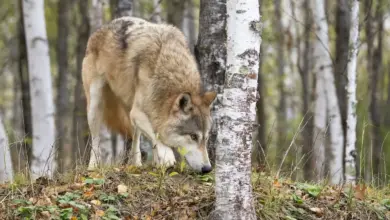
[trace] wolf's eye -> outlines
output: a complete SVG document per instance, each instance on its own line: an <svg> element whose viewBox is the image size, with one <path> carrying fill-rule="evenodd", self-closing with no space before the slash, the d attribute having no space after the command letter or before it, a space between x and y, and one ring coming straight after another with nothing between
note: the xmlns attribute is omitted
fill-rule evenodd
<svg viewBox="0 0 390 220"><path fill-rule="evenodd" d="M198 136L195 134L191 134L190 136L193 141L198 141Z"/></svg>

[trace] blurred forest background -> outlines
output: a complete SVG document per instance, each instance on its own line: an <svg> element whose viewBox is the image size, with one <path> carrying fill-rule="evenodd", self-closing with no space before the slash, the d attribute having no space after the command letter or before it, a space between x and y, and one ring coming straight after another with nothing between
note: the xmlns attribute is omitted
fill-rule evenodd
<svg viewBox="0 0 390 220"><path fill-rule="evenodd" d="M257 122L259 126L254 134L255 146L253 157L253 165L261 171L274 172L279 171L297 180L315 180L312 171L317 158L313 151L315 103L316 72L314 66L314 50L316 37L313 13L309 6L310 0L260 0L262 28L261 58L258 85L260 98L257 104ZM86 163L88 156L84 154L89 138L89 132L86 115L86 103L82 86L80 69L88 37L100 25L122 15L116 0L105 1L93 0L46 0L44 13L49 47L51 78L56 133L55 144L58 154L57 160L60 173ZM390 2L385 0L361 0L359 18L359 49L357 65L357 100L356 111L357 117L355 153L356 169L347 171L348 175L355 175L362 180L378 184L388 184L390 179ZM16 173L24 173L31 154L32 138L32 118L30 101L29 76L21 0L1 0L0 5L0 113L9 141L12 158L13 168ZM337 95L331 98L337 101L341 117L342 135L346 135L346 99L347 67L349 50L350 8L348 0L323 0L328 28L330 63ZM199 18L200 10L208 4L198 0L133 0L130 15L156 22L166 22L177 26L185 33L192 50L196 55L200 25ZM104 134L110 149L105 160L113 160L123 148L124 144L120 137L107 131ZM332 154L332 143L325 137L325 170L332 165L329 158L345 156ZM329 137L332 129L327 129L323 136ZM345 142L338 152L344 154ZM327 123L333 117L328 116Z"/></svg>

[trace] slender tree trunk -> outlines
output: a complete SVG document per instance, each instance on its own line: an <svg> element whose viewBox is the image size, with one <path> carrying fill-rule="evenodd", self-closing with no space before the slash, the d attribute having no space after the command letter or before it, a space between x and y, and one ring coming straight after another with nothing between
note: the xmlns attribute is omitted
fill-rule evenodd
<svg viewBox="0 0 390 220"><path fill-rule="evenodd" d="M196 32L195 15L195 11L194 0L186 0L184 15L184 16L182 24L182 29L184 33L187 38L191 52L194 52L194 47L196 43Z"/></svg>
<svg viewBox="0 0 390 220"><path fill-rule="evenodd" d="M277 52L277 58L278 56L277 63L278 67L277 69L279 77L278 78L278 89L280 93L280 97L279 102L277 115L278 119L277 124L278 138L277 145L279 148L279 155L283 155L286 153L285 142L287 135L287 120L286 116L287 110L286 100L285 81L285 60L284 55L285 47L284 49L285 41L285 36L283 23L282 18L282 9L281 0L275 0L275 22L277 38L277 44L276 48ZM279 163L282 161L282 157L278 158Z"/></svg>
<svg viewBox="0 0 390 220"><path fill-rule="evenodd" d="M377 35L377 46L373 52L372 64L371 93L371 101L370 108L371 118L373 126L372 130L373 146L372 168L374 177L378 180L380 184L381 178L384 174L382 169L381 156L384 152L382 145L382 140L381 129L382 125L381 121L380 102L379 104L381 90L380 92L378 86L378 82L380 79L380 75L382 71L383 43L383 31L384 27L383 20L383 9L381 8L383 5L383 1L379 0L376 11L376 18L378 30Z"/></svg>
<svg viewBox="0 0 390 220"><path fill-rule="evenodd" d="M182 24L184 15L185 5L186 0L171 0L167 2L167 22L179 28L182 28Z"/></svg>
<svg viewBox="0 0 390 220"><path fill-rule="evenodd" d="M55 151L53 147L55 140L54 107L50 66L49 48L46 31L46 24L44 14L44 0L34 0L36 1L24 0L23 5L24 23L26 34L26 40L30 86L32 116L33 134L33 155L31 167L32 180L42 175L47 175L51 178L55 164L53 160Z"/></svg>
<svg viewBox="0 0 390 220"><path fill-rule="evenodd" d="M353 0L351 6L351 22L349 38L349 42L351 42L351 46L349 54L349 59L347 71L347 77L348 81L346 89L347 106L347 110L346 114L347 118L346 124L347 124L346 132L345 171L345 177L347 181L355 181L356 176L356 159L357 155L356 146L356 126L357 122L356 113L356 107L357 103L356 96L356 88L357 62L359 29L359 0Z"/></svg>
<svg viewBox="0 0 390 220"><path fill-rule="evenodd" d="M79 164L86 165L90 155L89 156L88 137L88 133L89 129L87 119L87 114L86 99L85 94L83 91L82 80L81 76L82 64L85 53L85 49L87 45L88 40L90 31L90 23L88 13L88 1L79 1L78 4L79 14L81 15L81 19L79 24L77 40L76 65L76 82L74 92L74 101L73 118L72 127L73 125L72 133L73 141L72 145L73 149L73 157L76 163L72 164L74 165Z"/></svg>
<svg viewBox="0 0 390 220"><path fill-rule="evenodd" d="M153 6L154 10L152 18L151 17L152 22L157 23L161 23L161 4L158 2L161 0L153 0Z"/></svg>
<svg viewBox="0 0 390 220"><path fill-rule="evenodd" d="M211 129L208 144L208 152L212 165L215 161L215 156L217 132L218 132L217 127L220 119L216 113L217 113L222 106L218 98L218 96L222 96L225 79L226 55L226 47L225 43L227 38L226 33L226 0L201 0L200 3L199 30L198 41L194 51L198 62L203 84L206 90L212 90L218 92L217 98L212 107L211 112L214 122Z"/></svg>
<svg viewBox="0 0 390 220"><path fill-rule="evenodd" d="M24 139L22 144L23 146L21 150L22 154L18 155L21 163L20 166L24 168L25 166L29 166L31 164L32 152L32 121L31 106L30 87L29 80L28 63L26 42L26 38L25 34L23 13L22 0L20 0L19 3L19 13L18 32L19 50L18 67L19 77L21 86L22 96L22 104L23 116L22 120L24 131Z"/></svg>
<svg viewBox="0 0 390 220"><path fill-rule="evenodd" d="M133 0L110 0L111 6L111 12L113 16L112 17L113 19L125 16L132 16L133 2Z"/></svg>
<svg viewBox="0 0 390 220"><path fill-rule="evenodd" d="M334 71L338 99L338 103L339 103L342 121L343 131L345 139L344 144L344 149L346 149L347 121L347 96L346 92L347 82L347 75L348 57L350 49L349 47L350 25L350 9L349 5L348 0L339 0L336 7L336 57ZM346 161L344 159L343 165L345 170Z"/></svg>
<svg viewBox="0 0 390 220"><path fill-rule="evenodd" d="M364 0L364 13L366 17L365 24L365 30L367 49L367 71L369 75L368 91L372 92L371 93L370 112L371 121L372 119L372 114L371 110L373 109L372 105L376 103L373 101L374 93L371 91L374 91L373 84L373 62L374 36L372 28L372 9L371 11L373 0ZM365 155L366 160L363 165L364 165L364 178L368 183L371 179L371 163L373 155L372 154L372 149L373 143L371 143L371 146L364 148L366 156ZM371 137L375 136L375 132L373 130L371 133Z"/></svg>
<svg viewBox="0 0 390 220"><path fill-rule="evenodd" d="M327 127L326 126L328 120L329 122L329 130L330 136L329 143L330 149L329 162L330 182L336 184L341 183L343 176L343 152L344 136L341 123L341 119L334 79L332 72L332 62L331 60L329 46L328 26L325 13L324 2L323 0L316 0L313 5L313 13L316 26L316 33L317 37L316 46L316 72L317 76L316 89L316 111L314 121L317 130L316 134L325 135ZM323 136L324 143L321 141L315 144L316 148L314 151L318 150L322 154L323 150L319 148L325 147L325 136ZM317 171L321 170L325 160L321 159L318 164ZM321 154L319 158L324 158Z"/></svg>
<svg viewBox="0 0 390 220"><path fill-rule="evenodd" d="M304 118L303 124L305 125L302 132L303 146L302 153L305 158L304 161L304 179L308 181L314 180L314 175L313 170L314 164L313 153L313 111L309 108L311 101L311 95L312 93L310 80L311 66L312 65L311 58L312 57L311 50L311 28L313 23L312 18L310 14L310 0L303 0L304 20L304 47L302 56L302 60L299 54L299 61L298 61L302 83L302 97L303 103L302 110L302 114Z"/></svg>
<svg viewBox="0 0 390 220"><path fill-rule="evenodd" d="M264 95L265 87L264 89L265 84L264 82L262 69L263 63L263 59L264 59L262 51L264 51L264 44L260 44L259 64L259 68L257 86L257 91L259 95L259 99L257 100L256 107L256 114L257 130L255 133L256 135L254 139L255 143L252 153L253 157L252 158L252 163L257 163L260 168L263 168L265 164L267 150L266 133L266 120ZM262 13L263 1L259 1L259 11L261 15Z"/></svg>
<svg viewBox="0 0 390 220"><path fill-rule="evenodd" d="M336 7L336 50L335 71L335 75L337 92L343 125L344 132L346 132L346 116L347 106L346 97L347 75L348 57L349 53L350 19L350 8L347 0L339 0Z"/></svg>
<svg viewBox="0 0 390 220"><path fill-rule="evenodd" d="M68 46L69 24L70 3L69 0L58 0L58 26L57 53L57 62L58 68L57 89L58 87L57 96L57 101L56 105L57 109L56 125L57 135L58 135L57 142L58 151L59 151L57 160L59 172L63 172L65 167L65 159L64 155L65 151L65 144L67 141L67 130L65 122L67 121L69 109L68 106L69 106L68 87Z"/></svg>
<svg viewBox="0 0 390 220"><path fill-rule="evenodd" d="M5 129L1 115L0 116L0 183L11 182L13 181L13 164L12 164L10 148L7 135Z"/></svg>
<svg viewBox="0 0 390 220"><path fill-rule="evenodd" d="M218 112L221 119L218 123L218 131L216 155L216 182L215 188L216 192L215 211L212 215L214 219L256 219L251 182L251 160L252 138L253 128L255 121L256 112L255 108L256 102L257 79L259 67L259 51L261 42L260 29L261 26L258 0L227 0L227 34L227 61L226 80L223 94L222 107Z"/></svg>

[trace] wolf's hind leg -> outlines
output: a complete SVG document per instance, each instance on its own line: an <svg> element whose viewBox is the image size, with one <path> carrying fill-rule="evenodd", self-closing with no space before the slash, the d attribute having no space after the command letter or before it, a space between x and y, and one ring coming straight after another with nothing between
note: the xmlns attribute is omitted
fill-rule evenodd
<svg viewBox="0 0 390 220"><path fill-rule="evenodd" d="M102 103L103 105L102 96L102 89L105 83L104 78L98 78L91 83L90 88L90 102L88 110L88 122L91 134L92 140L92 146L90 159L88 167L88 170L92 170L97 167L97 164L100 160L100 150L99 146L100 142L100 134L101 124L103 120L103 112Z"/></svg>

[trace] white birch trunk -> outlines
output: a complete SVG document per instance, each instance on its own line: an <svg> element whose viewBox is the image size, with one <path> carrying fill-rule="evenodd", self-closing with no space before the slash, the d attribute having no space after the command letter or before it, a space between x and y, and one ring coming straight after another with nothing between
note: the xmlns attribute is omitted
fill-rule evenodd
<svg viewBox="0 0 390 220"><path fill-rule="evenodd" d="M334 76L332 72L332 63L330 55L328 30L328 26L325 14L325 8L324 0L315 0L313 7L313 13L316 29L317 40L315 44L316 56L316 65L317 83L318 91L316 91L316 95L320 95L320 97L317 96L316 105L316 110L321 111L322 113L318 115L319 111L315 113L315 119L314 119L316 128L324 129L323 128L323 110L318 108L323 107L323 103L317 103L320 102L325 102L328 122L329 120L330 146L330 158L327 158L329 162L329 172L330 182L333 184L341 183L343 179L343 148L344 138L341 121L341 117L338 102L334 80ZM317 127L317 125L321 125L321 127ZM322 116L319 118L316 116Z"/></svg>
<svg viewBox="0 0 390 220"><path fill-rule="evenodd" d="M45 175L51 176L55 168L54 157L54 150L53 146L55 141L54 108L51 73L50 66L49 47L47 37L44 13L44 0L23 0L23 13L28 60L28 65L30 85L33 132L32 154L31 177L34 180L40 176Z"/></svg>
<svg viewBox="0 0 390 220"><path fill-rule="evenodd" d="M347 86L346 90L347 100L347 129L346 136L345 167L345 171L346 181L354 182L356 178L356 157L357 155L355 143L356 143L356 126L357 122L356 113L356 107L357 103L356 96L356 89L357 61L358 47L359 43L358 39L359 35L359 0L353 0L351 6L351 12L350 43L351 47L350 49L348 66L347 73Z"/></svg>
<svg viewBox="0 0 390 220"><path fill-rule="evenodd" d="M1 115L0 118L0 183L10 182L13 181L13 167L11 158L11 154L8 140L4 125L2 119Z"/></svg>
<svg viewBox="0 0 390 220"><path fill-rule="evenodd" d="M222 107L218 112L220 120L217 139L216 158L216 184L215 188L216 196L215 211L212 213L213 219L256 219L252 193L251 178L251 156L253 127L256 113L255 108L256 104L257 82L259 62L259 54L261 39L259 30L261 27L258 0L227 0L227 66L222 103Z"/></svg>
<svg viewBox="0 0 390 220"><path fill-rule="evenodd" d="M153 4L154 10L153 15L151 20L155 23L160 23L162 22L161 15L161 7L160 5L162 4L159 4L159 0L153 0Z"/></svg>

